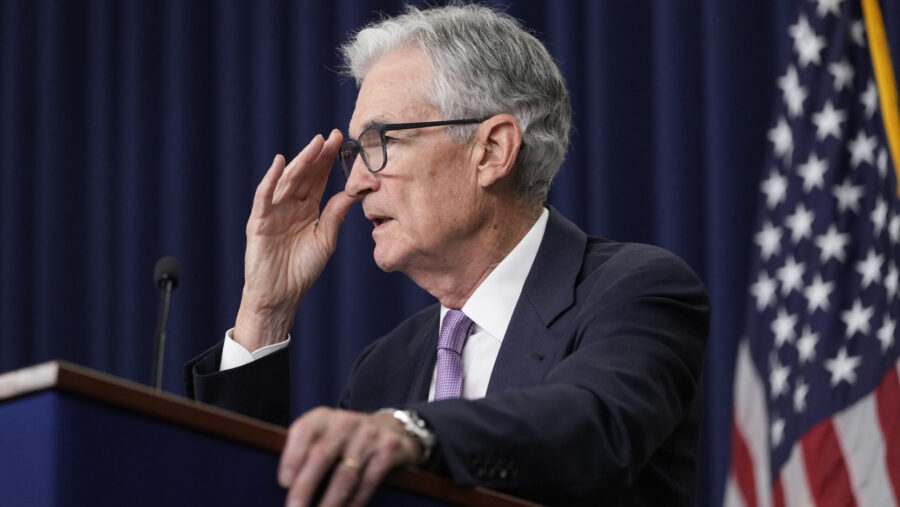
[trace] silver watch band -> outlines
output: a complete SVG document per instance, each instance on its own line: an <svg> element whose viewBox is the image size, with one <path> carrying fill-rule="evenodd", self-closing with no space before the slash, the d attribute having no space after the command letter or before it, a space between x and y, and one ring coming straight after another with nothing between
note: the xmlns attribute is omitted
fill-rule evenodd
<svg viewBox="0 0 900 507"><path fill-rule="evenodd" d="M385 408L377 411L376 413L388 413L395 419L402 424L404 431L409 435L415 438L421 443L423 451L422 458L419 464L427 462L431 454L436 441L435 435L428 427L426 423L415 411L405 409Z"/></svg>

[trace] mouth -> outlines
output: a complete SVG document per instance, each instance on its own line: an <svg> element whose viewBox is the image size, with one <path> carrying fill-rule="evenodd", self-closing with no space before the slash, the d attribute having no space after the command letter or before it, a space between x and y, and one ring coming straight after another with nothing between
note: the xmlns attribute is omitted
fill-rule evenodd
<svg viewBox="0 0 900 507"><path fill-rule="evenodd" d="M390 216L374 215L370 215L366 217L370 222L372 222L376 230L386 225L393 220Z"/></svg>

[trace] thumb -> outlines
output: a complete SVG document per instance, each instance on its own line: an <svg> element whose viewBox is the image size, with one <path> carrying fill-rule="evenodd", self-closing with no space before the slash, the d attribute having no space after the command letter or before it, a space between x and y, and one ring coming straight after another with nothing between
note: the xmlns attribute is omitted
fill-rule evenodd
<svg viewBox="0 0 900 507"><path fill-rule="evenodd" d="M332 251L335 249L339 230L351 206L362 198L361 196L351 197L345 191L341 191L330 198L320 215L316 227L316 234L328 247Z"/></svg>

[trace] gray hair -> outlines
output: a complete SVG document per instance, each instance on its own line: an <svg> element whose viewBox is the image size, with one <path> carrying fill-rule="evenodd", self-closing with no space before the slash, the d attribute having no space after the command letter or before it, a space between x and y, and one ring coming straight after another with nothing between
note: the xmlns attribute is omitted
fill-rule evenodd
<svg viewBox="0 0 900 507"><path fill-rule="evenodd" d="M420 10L408 5L403 15L374 22L359 31L340 49L345 61L345 71L360 85L371 67L377 60L393 51L416 43L429 60L434 74L433 88L427 100L448 119L488 117L505 112L516 118L522 131L522 144L513 169L517 191L525 205L538 205L545 201L551 182L563 161L568 146L571 123L571 106L564 79L552 58L542 43L524 29L517 19L482 5L457 5ZM478 127L468 125L448 128L448 135L457 142L466 142Z"/></svg>

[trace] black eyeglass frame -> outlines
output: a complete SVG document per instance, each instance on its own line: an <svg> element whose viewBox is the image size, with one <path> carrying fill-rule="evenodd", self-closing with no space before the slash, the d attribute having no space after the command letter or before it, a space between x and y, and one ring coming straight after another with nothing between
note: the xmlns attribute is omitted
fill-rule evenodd
<svg viewBox="0 0 900 507"><path fill-rule="evenodd" d="M344 142L338 154L341 165L342 173L345 179L349 179L357 155L361 157L366 168L373 174L382 171L387 164L386 141L386 132L390 131L414 129L438 126L460 125L482 123L491 117L477 118L406 123L384 124L375 124L363 130L356 139L348 137ZM373 130L378 132L382 151L382 165L376 169L372 168L365 153L358 141L368 132Z"/></svg>

